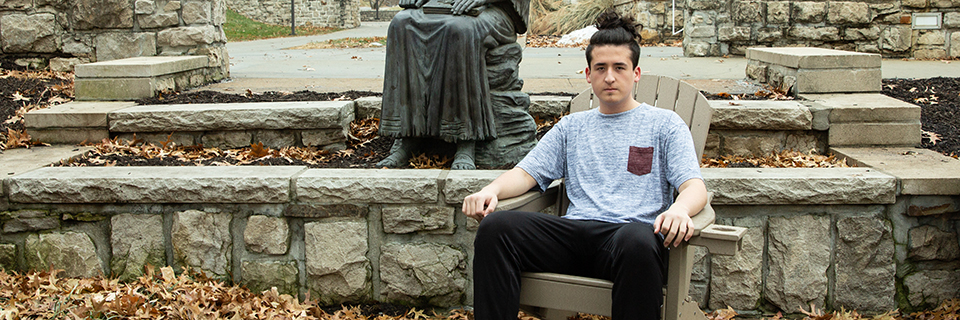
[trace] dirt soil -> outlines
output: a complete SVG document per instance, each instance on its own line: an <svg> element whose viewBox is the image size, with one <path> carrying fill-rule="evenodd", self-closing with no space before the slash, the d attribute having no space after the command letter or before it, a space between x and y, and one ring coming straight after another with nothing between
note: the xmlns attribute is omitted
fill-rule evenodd
<svg viewBox="0 0 960 320"><path fill-rule="evenodd" d="M921 123L924 133L921 147L956 157L960 154L960 78L950 78L939 77L926 79L883 79L883 93L894 98L921 106Z"/></svg>

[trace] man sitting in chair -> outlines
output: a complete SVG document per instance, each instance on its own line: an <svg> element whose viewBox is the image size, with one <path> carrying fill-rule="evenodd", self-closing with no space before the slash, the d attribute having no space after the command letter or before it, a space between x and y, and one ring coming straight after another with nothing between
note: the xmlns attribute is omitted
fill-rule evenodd
<svg viewBox="0 0 960 320"><path fill-rule="evenodd" d="M612 280L613 319L660 319L663 285L665 281L667 248L691 239L694 227L691 217L706 205L707 194L689 129L675 112L640 103L634 99L633 88L641 76L636 27L632 20L607 11L598 18L598 29L586 50L586 78L599 102L599 108L564 116L515 168L503 174L480 191L465 198L462 209L465 214L481 222L475 238L474 277L476 319L515 319L519 310L520 272L551 272ZM570 203L565 216L515 211L493 212L499 199L521 195L534 187L545 190L552 180L565 178L566 190ZM673 200L674 187L680 194Z"/></svg>

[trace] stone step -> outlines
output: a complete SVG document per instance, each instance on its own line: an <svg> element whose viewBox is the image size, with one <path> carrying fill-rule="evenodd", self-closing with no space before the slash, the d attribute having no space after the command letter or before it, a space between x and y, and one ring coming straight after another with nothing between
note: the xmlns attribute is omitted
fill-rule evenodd
<svg viewBox="0 0 960 320"><path fill-rule="evenodd" d="M62 144L77 144L85 141L92 142L110 138L110 134L108 130L108 114L114 111L135 106L135 102L79 101L74 101L67 103L31 111L24 115L24 121L27 131L33 139L47 143Z"/></svg>
<svg viewBox="0 0 960 320"><path fill-rule="evenodd" d="M854 52L821 48L801 47L781 48L748 48L746 55L748 62L746 70L747 76L760 82L787 89L796 94L813 93L868 92L879 92L881 88L881 56L877 54Z"/></svg>
<svg viewBox="0 0 960 320"><path fill-rule="evenodd" d="M77 100L133 100L152 97L158 93L167 90L181 90L206 84L207 80L203 70L208 64L208 56L151 56L149 57L137 57L84 64L75 66L75 93Z"/></svg>
<svg viewBox="0 0 960 320"><path fill-rule="evenodd" d="M812 109L827 113L828 131L828 141L830 146L838 147L843 146L917 146L921 141L921 127L920 118L921 108L916 105L898 100L881 94L805 94L800 96L809 100Z"/></svg>
<svg viewBox="0 0 960 320"><path fill-rule="evenodd" d="M895 177L900 181L900 193L906 195L960 195L960 160L949 157L927 149L904 147L887 147L885 148L832 148L833 152L851 160L854 165L871 167Z"/></svg>

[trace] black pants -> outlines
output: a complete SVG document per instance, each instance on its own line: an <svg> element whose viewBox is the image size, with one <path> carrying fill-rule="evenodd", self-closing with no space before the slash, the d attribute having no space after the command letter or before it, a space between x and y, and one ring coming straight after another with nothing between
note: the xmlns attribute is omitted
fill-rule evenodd
<svg viewBox="0 0 960 320"><path fill-rule="evenodd" d="M576 221L540 213L508 211L492 213L483 219L476 234L474 263L475 319L480 320L493 320L516 319L519 307L520 272L549 272L605 279L613 282L612 297L612 319L660 319L660 309L662 302L662 287L666 277L667 249L662 246L662 236L654 233L651 225L643 223L620 224L592 221Z"/></svg>

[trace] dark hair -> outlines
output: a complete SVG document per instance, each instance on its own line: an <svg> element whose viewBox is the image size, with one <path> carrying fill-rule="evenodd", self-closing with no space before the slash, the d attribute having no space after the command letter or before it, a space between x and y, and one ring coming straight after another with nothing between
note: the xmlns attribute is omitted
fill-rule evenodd
<svg viewBox="0 0 960 320"><path fill-rule="evenodd" d="M586 57L589 67L592 62L592 51L597 46L611 45L618 46L627 46L631 51L631 59L634 68L638 66L640 54L640 48L637 40L639 37L637 27L642 27L629 17L622 17L613 10L609 10L602 13L598 16L596 26L599 30L591 37L589 44L586 49Z"/></svg>

